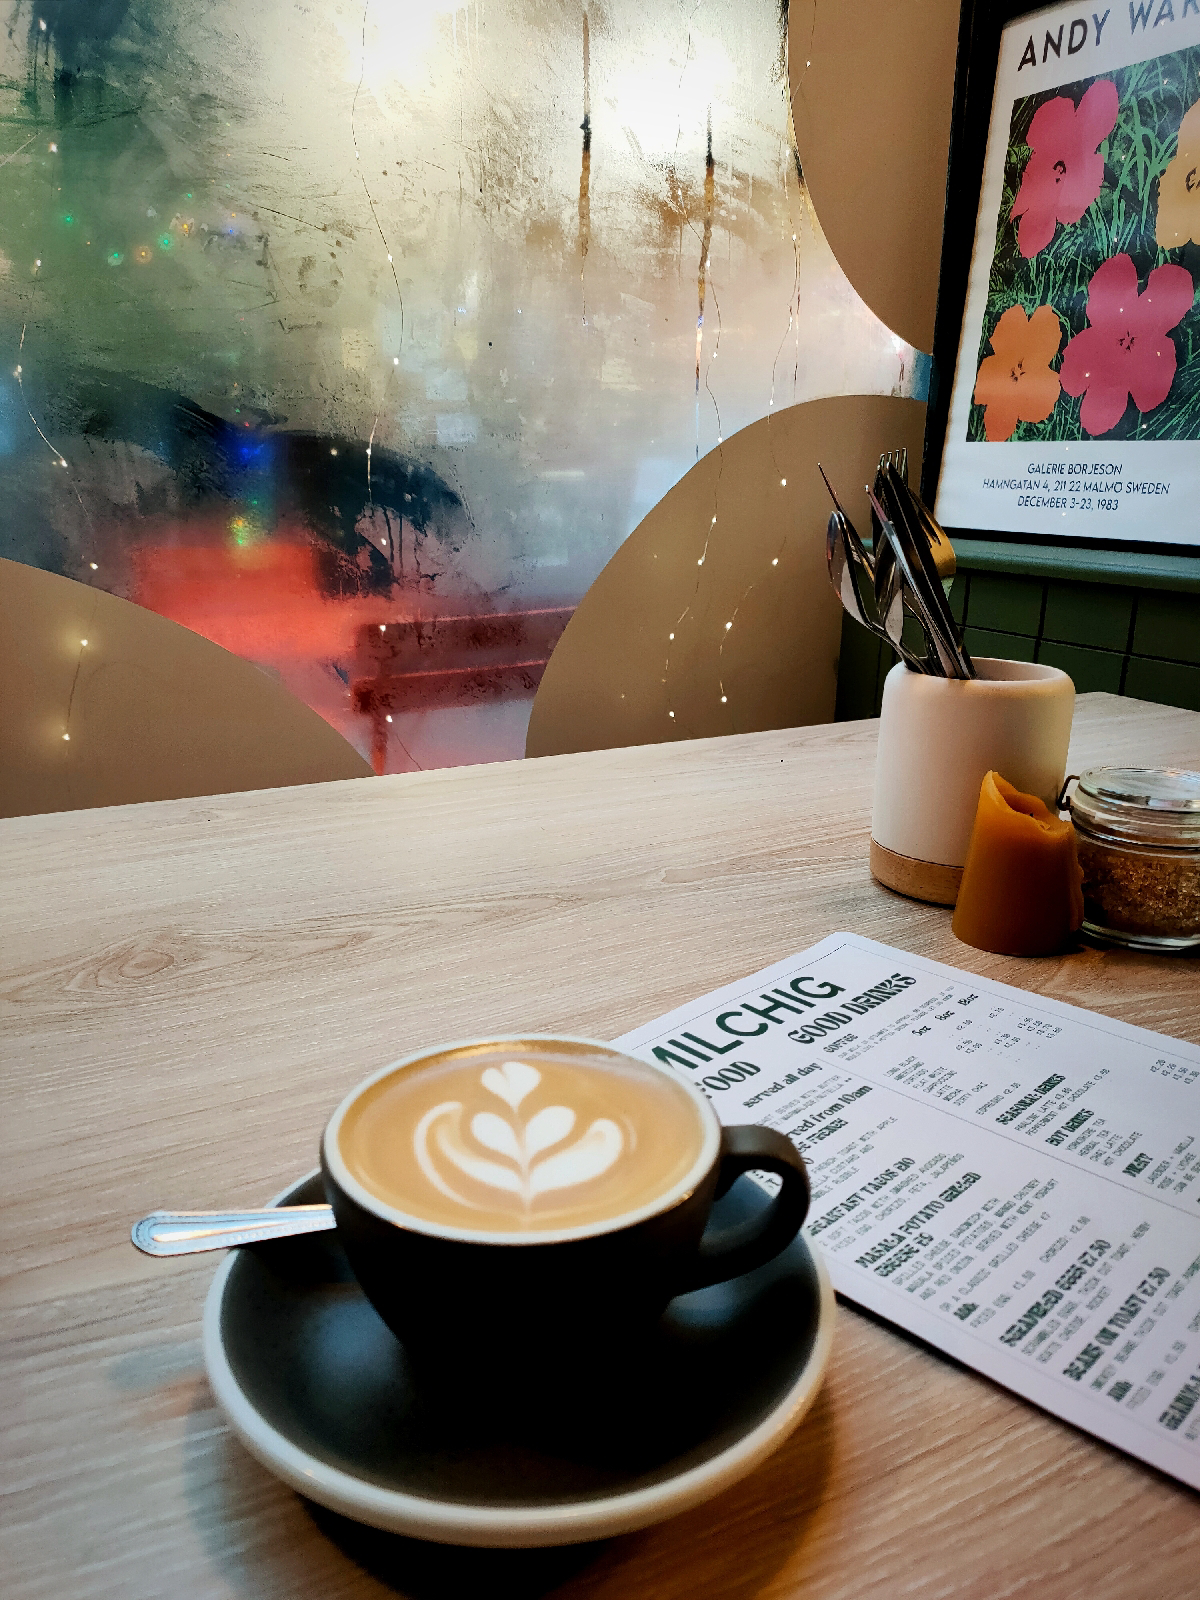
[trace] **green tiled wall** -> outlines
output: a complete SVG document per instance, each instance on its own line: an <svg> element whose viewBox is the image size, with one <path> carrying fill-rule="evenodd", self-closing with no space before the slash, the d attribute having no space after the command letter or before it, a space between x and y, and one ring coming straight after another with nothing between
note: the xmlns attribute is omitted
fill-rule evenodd
<svg viewBox="0 0 1200 1600"><path fill-rule="evenodd" d="M964 641L972 654L1048 663L1069 673L1080 693L1099 690L1200 710L1200 594L1157 590L1112 583L1075 582L1065 578L967 570L959 572L950 597L954 615L964 626ZM844 616L835 719L847 720L878 715L884 677L897 658L862 628Z"/></svg>
<svg viewBox="0 0 1200 1600"><path fill-rule="evenodd" d="M1138 605L1133 628L1133 653L1139 656L1154 657L1195 664L1200 663L1200 603L1195 595L1165 594L1142 595Z"/></svg>

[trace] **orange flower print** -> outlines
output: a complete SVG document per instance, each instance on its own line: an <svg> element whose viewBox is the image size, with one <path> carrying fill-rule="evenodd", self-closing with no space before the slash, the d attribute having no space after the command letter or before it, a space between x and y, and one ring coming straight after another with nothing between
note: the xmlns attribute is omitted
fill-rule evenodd
<svg viewBox="0 0 1200 1600"><path fill-rule="evenodd" d="M1028 319L1022 306L1012 306L1001 316L990 338L993 353L980 362L973 402L984 407L984 429L988 442L1008 441L1020 420L1034 424L1045 420L1053 410L1060 393L1060 377L1048 365L1057 354L1063 337L1058 316L1051 306L1039 306Z"/></svg>
<svg viewBox="0 0 1200 1600"><path fill-rule="evenodd" d="M1155 236L1157 242L1163 249L1172 249L1192 241L1200 243L1200 102L1196 102L1184 116L1179 127L1177 152L1160 177Z"/></svg>

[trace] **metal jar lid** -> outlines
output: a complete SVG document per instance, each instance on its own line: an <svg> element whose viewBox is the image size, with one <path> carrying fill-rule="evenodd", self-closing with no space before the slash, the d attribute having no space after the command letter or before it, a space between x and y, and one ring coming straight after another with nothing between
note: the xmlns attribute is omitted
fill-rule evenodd
<svg viewBox="0 0 1200 1600"><path fill-rule="evenodd" d="M1082 773L1069 803L1073 821L1094 838L1144 847L1200 851L1200 772L1176 769L1102 767Z"/></svg>

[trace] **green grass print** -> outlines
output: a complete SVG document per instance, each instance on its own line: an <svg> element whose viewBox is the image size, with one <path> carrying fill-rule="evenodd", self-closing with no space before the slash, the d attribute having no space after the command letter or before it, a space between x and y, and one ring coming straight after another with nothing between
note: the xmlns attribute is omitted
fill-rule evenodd
<svg viewBox="0 0 1200 1600"><path fill-rule="evenodd" d="M1009 218L1030 149L1025 141L1035 111L1050 98L1066 94L1078 105L1092 78L1017 100L1013 105L996 242L976 369L990 350L990 336L1001 315L1016 303L1030 316L1038 306L1051 305L1059 315L1064 335L1055 370L1070 339L1087 326L1086 304L1089 281L1105 258L1127 252L1137 269L1142 291L1149 271L1166 262L1179 263L1200 280L1200 248L1194 244L1162 251L1155 241L1159 178L1176 152L1178 127L1185 113L1200 97L1200 46L1101 75L1113 80L1119 96L1118 120L1110 136L1099 148L1106 165L1101 193L1076 225L1058 224L1052 242L1027 262L1018 251L1016 222ZM1142 415L1130 400L1121 421L1104 439L1200 439L1200 308L1194 299L1192 309L1171 333L1179 361L1171 390L1161 405ZM1062 393L1050 417L1038 424L1018 422L1012 441L1088 439L1079 422L1082 400ZM984 441L983 407L972 404L966 438Z"/></svg>

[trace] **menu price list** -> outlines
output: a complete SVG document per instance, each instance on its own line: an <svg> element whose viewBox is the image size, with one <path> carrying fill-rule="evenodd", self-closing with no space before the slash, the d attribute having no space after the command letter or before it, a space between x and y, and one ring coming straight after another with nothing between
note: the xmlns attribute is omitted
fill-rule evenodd
<svg viewBox="0 0 1200 1600"><path fill-rule="evenodd" d="M1047 1409L1195 1487L1200 1487L1200 1048L944 966L850 934L836 934L810 950L683 1007L616 1042L636 1056L665 1063L699 1084L725 1123L758 1121L790 1136L808 1163L814 1193L805 1232L824 1250L836 1290Z"/></svg>

